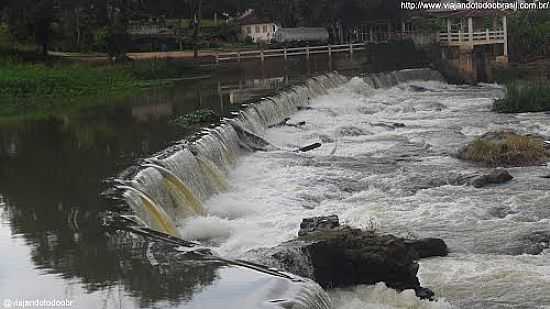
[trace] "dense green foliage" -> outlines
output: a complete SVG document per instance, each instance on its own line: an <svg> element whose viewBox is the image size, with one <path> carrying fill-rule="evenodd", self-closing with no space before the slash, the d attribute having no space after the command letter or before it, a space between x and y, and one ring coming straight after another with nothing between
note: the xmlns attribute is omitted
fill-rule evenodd
<svg viewBox="0 0 550 309"><path fill-rule="evenodd" d="M53 112L60 106L70 104L77 105L83 98L100 95L110 95L123 93L139 87L137 80L126 70L121 70L115 67L90 67L85 65L67 64L54 64L50 65L23 63L16 60L9 60L3 59L0 65L0 117L12 117L44 110Z"/></svg>
<svg viewBox="0 0 550 309"><path fill-rule="evenodd" d="M512 15L509 19L509 49L512 60L516 62L523 62L535 57L550 56L550 11L546 10L533 11L521 12Z"/></svg>
<svg viewBox="0 0 550 309"><path fill-rule="evenodd" d="M201 109L178 117L171 122L178 126L186 128L195 125L218 121L219 117L215 112L209 109Z"/></svg>
<svg viewBox="0 0 550 309"><path fill-rule="evenodd" d="M119 70L112 67L96 67L92 68L84 65L62 65L48 66L40 64L24 64L13 61L5 60L0 67L0 97L9 97L20 98L36 96L77 96L93 94L99 92L110 91L133 86L134 78L125 70Z"/></svg>
<svg viewBox="0 0 550 309"><path fill-rule="evenodd" d="M252 8L260 15L269 17L286 27L299 26L322 26L328 28L333 35L352 31L360 23L370 19L398 18L401 12L398 0L215 0L209 1L195 0L6 0L0 0L0 23L5 22L13 40L22 43L32 43L40 46L44 54L50 49L69 51L99 51L106 52L115 57L122 55L127 47L129 26L133 23L153 23L164 24L168 21L177 21L177 25L171 28L181 36L180 41L191 42L195 45L202 40L237 40L238 28L225 26L224 19L237 16ZM214 18L219 19L216 24Z"/></svg>
<svg viewBox="0 0 550 309"><path fill-rule="evenodd" d="M531 81L516 81L506 84L506 94L504 99L495 101L494 105L494 109L499 112L507 113L526 112L533 112L550 111L550 83L541 81L537 82Z"/></svg>
<svg viewBox="0 0 550 309"><path fill-rule="evenodd" d="M179 61L161 60L140 61L110 66L100 66L88 64L75 64L59 62L39 63L22 62L16 58L5 58L0 61L0 117L11 117L38 112L54 112L60 109L71 108L83 104L98 96L105 96L114 98L124 96L149 87L155 87L173 84L170 80L163 82L163 79L174 79L205 73L204 70L196 68L187 63Z"/></svg>

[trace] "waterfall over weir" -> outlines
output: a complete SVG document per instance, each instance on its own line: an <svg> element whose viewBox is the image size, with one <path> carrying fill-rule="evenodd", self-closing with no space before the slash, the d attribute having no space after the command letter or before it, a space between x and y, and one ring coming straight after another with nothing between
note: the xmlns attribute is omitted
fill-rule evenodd
<svg viewBox="0 0 550 309"><path fill-rule="evenodd" d="M127 181L128 187L118 187L124 190L123 197L135 213L148 227L178 237L177 222L189 216L197 216L207 214L201 204L210 196L228 188L228 183L225 177L242 152L240 139L236 128L242 129L261 137L265 129L269 126L280 122L303 106L307 105L310 99L327 93L329 89L336 87L347 81L347 77L334 73L310 79L302 85L296 86L273 97L267 98L249 106L232 119L226 119L216 127L207 129L190 141L185 141L148 159L146 164L141 165L138 171ZM163 218L168 216L170 220Z"/></svg>
<svg viewBox="0 0 550 309"><path fill-rule="evenodd" d="M232 119L225 119L216 127L206 129L189 141L185 140L174 146L150 158L125 183L132 189L124 189L123 196L126 202L140 219L152 229L178 236L177 225L180 220L190 216L206 215L206 211L202 206L203 202L211 196L228 188L228 183L225 177L244 150L241 146L247 143L239 137L239 131L244 131L262 137L266 128L279 123L302 107L307 106L312 98L329 93L328 90L344 84L349 79L337 73L332 73L310 79L301 85L295 86L272 97L266 98L248 106ZM438 72L428 69L409 69L394 72L370 74L364 76L365 82L375 88L386 88L412 80L444 80ZM167 215L171 220L161 219L165 216L158 213Z"/></svg>
<svg viewBox="0 0 550 309"><path fill-rule="evenodd" d="M122 191L122 197L142 223L148 228L174 236L180 236L179 228L184 218L208 215L202 204L213 195L231 189L227 176L242 155L253 149L260 149L268 143L264 138L267 129L282 122L290 116L309 104L311 99L328 94L330 90L350 82L348 78L337 73L332 73L313 78L298 86L293 87L273 96L249 105L230 119L226 118L215 127L207 128L192 138L181 142L145 160L143 164L125 171L119 179L120 185L115 186ZM275 281L269 279L275 286L269 288L270 308L328 309L333 307L327 294L314 282L304 279L294 279L281 272L241 261L237 262L215 257L228 265L234 264L257 270L264 275L279 278ZM373 88L387 88L412 80L444 80L439 73L426 69L413 69L386 73L370 74L363 77L364 81ZM279 151L286 151L283 147L272 146ZM263 297L260 289L259 296Z"/></svg>

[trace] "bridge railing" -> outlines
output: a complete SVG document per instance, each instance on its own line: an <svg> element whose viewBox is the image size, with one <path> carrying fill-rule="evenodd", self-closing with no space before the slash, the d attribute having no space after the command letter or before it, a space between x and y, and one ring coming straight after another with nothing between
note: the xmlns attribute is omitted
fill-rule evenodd
<svg viewBox="0 0 550 309"><path fill-rule="evenodd" d="M477 45L485 44L504 43L505 38L505 34L503 30L497 31L491 31L487 30L485 31L468 33L470 32L441 32L438 36L438 40L441 45L466 45L470 44Z"/></svg>
<svg viewBox="0 0 550 309"><path fill-rule="evenodd" d="M351 44L332 45L314 46L298 47L290 48L268 49L236 51L221 53L216 54L216 63L228 61L239 61L246 59L259 59L264 60L271 57L283 57L286 59L291 56L295 56L304 55L309 58L309 56L316 54L329 54L347 52L351 54L355 51L364 50L365 48L365 43L349 43Z"/></svg>

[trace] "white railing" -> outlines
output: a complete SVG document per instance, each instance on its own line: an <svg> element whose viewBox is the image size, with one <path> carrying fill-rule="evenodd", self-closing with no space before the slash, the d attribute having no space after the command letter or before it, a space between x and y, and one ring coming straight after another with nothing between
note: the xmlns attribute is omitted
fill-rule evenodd
<svg viewBox="0 0 550 309"><path fill-rule="evenodd" d="M222 53L216 54L216 63L234 60L240 61L246 59L261 59L263 62L266 58L275 57L283 57L286 59L291 56L305 55L307 57L316 54L328 54L346 52L353 54L354 51L365 50L365 43L355 43L353 44L332 45L297 47L293 48L271 49L236 51Z"/></svg>
<svg viewBox="0 0 550 309"><path fill-rule="evenodd" d="M471 44L476 45L486 44L503 43L505 39L505 35L504 31L491 31L487 30L482 32L475 32L471 33L465 32L451 32L453 33L443 32L439 33L438 38L440 44L445 45L467 45Z"/></svg>

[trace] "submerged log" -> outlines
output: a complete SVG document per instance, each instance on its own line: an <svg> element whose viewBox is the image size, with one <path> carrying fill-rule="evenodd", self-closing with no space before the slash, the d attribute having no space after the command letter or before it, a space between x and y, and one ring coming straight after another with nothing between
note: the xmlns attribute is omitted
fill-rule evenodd
<svg viewBox="0 0 550 309"><path fill-rule="evenodd" d="M298 151L299 152L307 152L321 147L323 145L320 143L316 143L303 147L299 148Z"/></svg>

